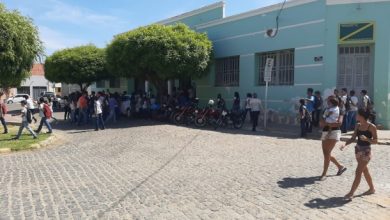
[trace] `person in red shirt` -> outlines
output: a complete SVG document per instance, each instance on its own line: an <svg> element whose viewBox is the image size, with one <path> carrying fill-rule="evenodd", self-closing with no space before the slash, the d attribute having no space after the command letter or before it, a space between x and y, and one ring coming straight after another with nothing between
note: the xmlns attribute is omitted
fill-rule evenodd
<svg viewBox="0 0 390 220"><path fill-rule="evenodd" d="M88 93L84 91L82 94L82 96L78 99L78 103L77 103L79 110L78 126L79 125L81 125L82 119L84 124L87 124L87 114L88 104L88 100L87 95L88 97Z"/></svg>
<svg viewBox="0 0 390 220"><path fill-rule="evenodd" d="M6 104L1 100L3 99L1 99L4 94L3 92L0 92L0 121L3 126L4 130L3 134L7 134L8 132L8 131L7 125L5 120L6 108Z"/></svg>

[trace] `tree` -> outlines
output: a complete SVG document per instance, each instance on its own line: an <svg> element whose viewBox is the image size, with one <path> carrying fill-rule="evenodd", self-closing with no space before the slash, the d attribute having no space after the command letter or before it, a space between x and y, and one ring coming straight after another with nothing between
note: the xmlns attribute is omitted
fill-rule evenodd
<svg viewBox="0 0 390 220"><path fill-rule="evenodd" d="M109 69L114 73L120 76L131 78L132 77L147 80L154 84L159 91L160 95L166 90L167 85L166 81L170 79L193 78L199 78L207 74L212 51L212 43L205 34L195 32L185 25L181 24L171 26L157 25L157 24L136 29L116 36L106 49L107 53L107 61Z"/></svg>
<svg viewBox="0 0 390 220"><path fill-rule="evenodd" d="M38 31L30 18L22 16L18 11L8 11L0 2L0 87L7 91L10 87L16 87L20 86L21 82L30 75L30 71L37 57L42 54L43 50L42 42L39 39Z"/></svg>
<svg viewBox="0 0 390 220"><path fill-rule="evenodd" d="M106 67L106 61L105 50L92 45L86 45L57 51L47 58L45 64L45 75L47 79L53 82L60 82L70 84L76 84L80 86L81 91L86 90L92 83L102 79L106 79L110 77Z"/></svg>

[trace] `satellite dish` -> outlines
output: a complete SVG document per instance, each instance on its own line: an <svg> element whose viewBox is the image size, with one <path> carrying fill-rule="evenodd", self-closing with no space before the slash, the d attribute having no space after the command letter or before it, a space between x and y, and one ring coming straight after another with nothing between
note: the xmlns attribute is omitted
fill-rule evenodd
<svg viewBox="0 0 390 220"><path fill-rule="evenodd" d="M267 29L265 35L267 37L272 38L276 36L277 34L277 29Z"/></svg>

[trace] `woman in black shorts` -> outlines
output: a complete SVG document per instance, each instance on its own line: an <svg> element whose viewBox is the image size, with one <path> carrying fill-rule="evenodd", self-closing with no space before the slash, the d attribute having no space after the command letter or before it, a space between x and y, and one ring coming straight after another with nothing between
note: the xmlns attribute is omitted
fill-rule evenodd
<svg viewBox="0 0 390 220"><path fill-rule="evenodd" d="M362 175L363 174L370 188L364 195L369 195L375 193L375 189L373 183L369 170L367 166L372 157L371 150L371 144L378 144L377 130L376 126L369 121L370 116L371 114L369 110L359 109L357 116L357 121L360 123L356 126L355 131L351 139L346 142L344 146L341 147L341 151L348 145L354 142L358 138L357 144L355 147L355 153L358 164L355 175L355 178L351 190L345 197L345 199L351 200L360 183Z"/></svg>

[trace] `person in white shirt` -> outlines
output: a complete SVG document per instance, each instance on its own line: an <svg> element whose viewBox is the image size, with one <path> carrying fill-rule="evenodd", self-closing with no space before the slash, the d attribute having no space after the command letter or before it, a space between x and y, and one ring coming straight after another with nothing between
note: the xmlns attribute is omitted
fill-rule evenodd
<svg viewBox="0 0 390 220"><path fill-rule="evenodd" d="M362 107L365 110L372 110L370 109L371 107L371 100L369 96L368 97L368 93L367 90L362 90L361 93L361 102L359 104L361 109Z"/></svg>
<svg viewBox="0 0 390 220"><path fill-rule="evenodd" d="M12 139L17 140L18 140L22 134L22 133L25 127L35 139L37 138L37 134L33 131L29 124L29 122L27 118L28 115L27 102L28 101L25 100L21 101L21 103L22 108L21 111L22 123L19 129L17 136L14 138Z"/></svg>
<svg viewBox="0 0 390 220"><path fill-rule="evenodd" d="M347 101L348 104L346 105L349 105L349 109L347 115L347 129L350 130L354 130L356 125L356 120L358 108L358 99L355 95L355 91L353 90L351 90L349 99Z"/></svg>
<svg viewBox="0 0 390 220"><path fill-rule="evenodd" d="M94 110L96 119L95 126L95 131L98 131L100 126L100 129L103 130L105 129L104 121L102 116L103 112L102 108L102 104L98 96L95 96L94 99Z"/></svg>
<svg viewBox="0 0 390 220"><path fill-rule="evenodd" d="M334 96L330 96L327 101L328 107L325 112L323 116L323 122L322 120L323 130L321 139L322 141L322 150L324 157L324 165L323 172L320 178L321 181L325 180L330 163L331 162L335 164L338 168L337 176L341 176L346 170L345 166L341 165L331 154L332 151L336 145L337 142L340 141L341 135L340 125L342 124L343 116L340 112L338 98Z"/></svg>
<svg viewBox="0 0 390 220"><path fill-rule="evenodd" d="M35 113L35 104L31 97L29 95L25 95L24 98L25 98L27 102L27 106L26 106L27 108L30 112L32 116L32 118L34 121L34 123L37 123L37 120L34 115Z"/></svg>
<svg viewBox="0 0 390 220"><path fill-rule="evenodd" d="M258 123L260 111L262 108L261 102L258 98L256 92L255 94L254 92L252 100L251 98L250 101L251 116L252 120L252 131L256 132L256 128L258 125Z"/></svg>
<svg viewBox="0 0 390 220"><path fill-rule="evenodd" d="M45 125L46 126L48 130L47 134L51 134L52 132L52 128L50 124L49 120L52 116L52 112L45 112L45 105L47 110L48 105L44 98L42 96L39 100L38 107L39 111L39 115L41 118L41 120L38 129L34 131L38 134L41 132L43 125Z"/></svg>

